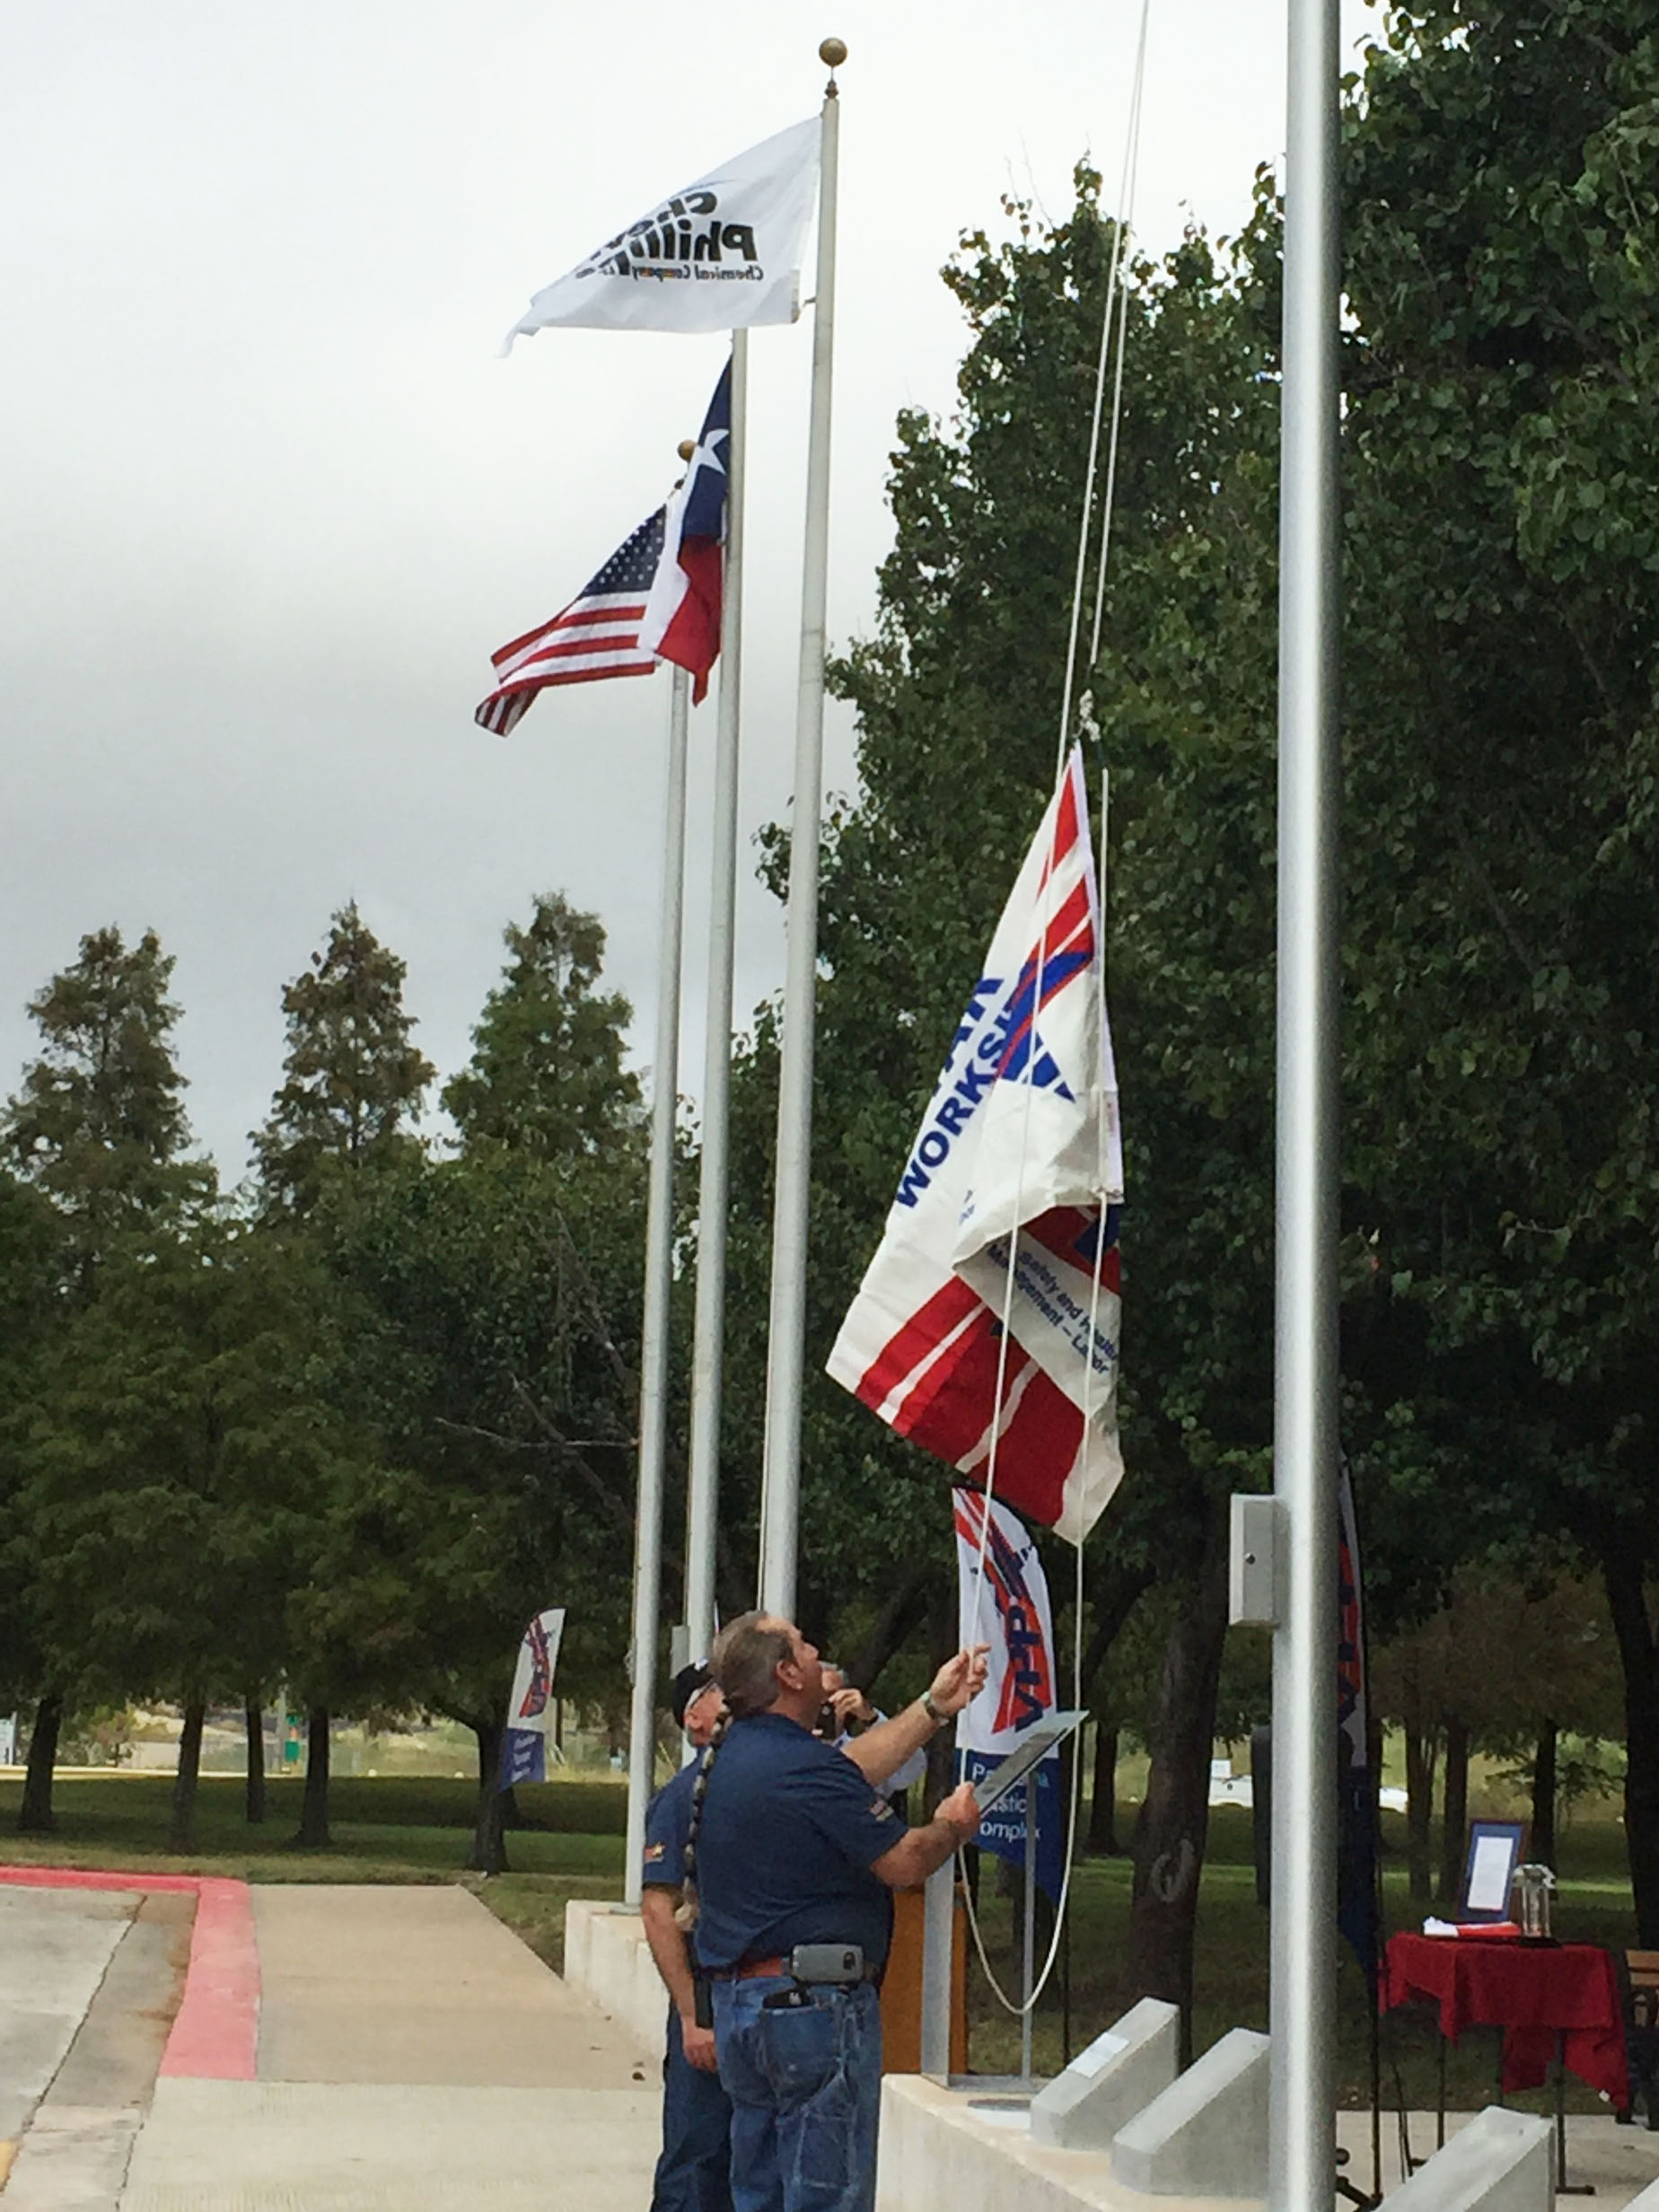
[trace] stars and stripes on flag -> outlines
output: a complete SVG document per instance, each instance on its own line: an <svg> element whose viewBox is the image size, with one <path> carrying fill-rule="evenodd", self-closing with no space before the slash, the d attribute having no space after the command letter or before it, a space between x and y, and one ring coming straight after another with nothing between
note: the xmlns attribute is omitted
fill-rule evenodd
<svg viewBox="0 0 1659 2212"><path fill-rule="evenodd" d="M1116 1079L1103 995L1099 917L1081 752L1074 750L1011 893L904 1169L882 1237L829 1359L829 1372L890 1426L1032 1518L1080 1543L1122 1479L1115 1409L1119 1315L1118 1224L1123 1180Z"/></svg>
<svg viewBox="0 0 1659 2212"><path fill-rule="evenodd" d="M677 488L666 509L663 547L638 636L641 646L689 671L694 677L693 701L701 702L720 646L731 408L731 368L729 360L717 383L683 483Z"/></svg>
<svg viewBox="0 0 1659 2212"><path fill-rule="evenodd" d="M618 677L649 675L657 665L657 654L640 643L641 624L663 553L666 508L659 508L616 550L572 601L549 620L493 654L497 687L474 711L479 725L505 736L513 730L539 692L551 686Z"/></svg>

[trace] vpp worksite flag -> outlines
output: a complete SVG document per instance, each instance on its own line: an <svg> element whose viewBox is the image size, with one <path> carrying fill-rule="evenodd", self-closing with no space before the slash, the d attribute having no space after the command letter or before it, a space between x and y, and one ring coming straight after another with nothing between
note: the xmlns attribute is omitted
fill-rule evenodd
<svg viewBox="0 0 1659 2212"><path fill-rule="evenodd" d="M1074 751L1014 885L902 1174L881 1243L830 1356L829 1372L899 1432L984 1485L996 1435L995 1491L1031 1518L1080 1543L1122 1478L1115 1412L1120 1303L1117 1233L1123 1176L1116 1080L1102 988L1099 920L1081 750ZM1001 1358L1004 1308L1011 1339ZM1010 1295L1010 1248L1017 1251Z"/></svg>
<svg viewBox="0 0 1659 2212"><path fill-rule="evenodd" d="M821 124L816 116L768 138L671 196L532 297L530 307L508 334L503 351L509 351L516 337L556 326L705 332L794 321L799 313L799 274L818 176Z"/></svg>
<svg viewBox="0 0 1659 2212"><path fill-rule="evenodd" d="M663 554L665 509L658 509L614 552L573 601L536 629L509 643L491 656L498 686L475 710L475 722L503 736L511 733L540 691L554 686L619 677L649 675L658 664L656 653L640 644L640 628Z"/></svg>
<svg viewBox="0 0 1659 2212"><path fill-rule="evenodd" d="M546 1780L547 1745L555 1730L553 1686L566 1614L565 1608L552 1608L535 1616L527 1626L520 1646L503 1742L499 1785L504 1790L519 1783Z"/></svg>
<svg viewBox="0 0 1659 2212"><path fill-rule="evenodd" d="M719 380L684 479L667 506L663 552L639 629L639 647L688 670L694 676L693 703L707 695L708 674L719 653L724 589L724 554L728 480L727 457L731 433L731 370L729 362Z"/></svg>
<svg viewBox="0 0 1659 2212"><path fill-rule="evenodd" d="M1023 1730L1056 1708L1055 1645L1047 1580L1031 1535L1021 1521L999 1501L988 1502L980 1492L958 1488L952 1492L958 1550L960 1641L962 1646L988 1645L987 1686L957 1717L957 1742L963 1779L977 1783L1015 1747ZM1058 1750L1040 1760L1037 1769L1037 1881L1057 1900L1061 1887L1063 1854ZM1024 1863L1026 1799L1022 1788L1012 1793L985 1816L977 1839L979 1845L1014 1863Z"/></svg>

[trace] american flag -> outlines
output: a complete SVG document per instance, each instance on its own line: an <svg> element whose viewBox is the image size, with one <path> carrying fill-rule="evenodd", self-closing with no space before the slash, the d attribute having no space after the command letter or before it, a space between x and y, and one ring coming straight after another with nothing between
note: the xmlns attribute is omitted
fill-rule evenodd
<svg viewBox="0 0 1659 2212"><path fill-rule="evenodd" d="M615 551L574 601L551 619L492 654L498 686L474 712L477 724L504 736L512 731L540 691L549 686L614 677L648 675L659 664L655 653L639 648L639 631L648 596L664 549L665 509L660 508Z"/></svg>

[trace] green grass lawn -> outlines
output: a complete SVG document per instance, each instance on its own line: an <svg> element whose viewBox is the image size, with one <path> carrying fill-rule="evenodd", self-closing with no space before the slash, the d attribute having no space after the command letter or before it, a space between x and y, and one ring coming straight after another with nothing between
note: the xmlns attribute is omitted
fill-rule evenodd
<svg viewBox="0 0 1659 2212"><path fill-rule="evenodd" d="M21 1779L0 1779L0 1862L236 1875L255 1882L464 1883L556 1970L562 1965L564 1906L570 1898L620 1895L627 1790L610 1778L556 1780L519 1793L528 1824L508 1834L511 1874L485 1883L464 1872L476 1799L471 1783L445 1778L339 1778L330 1790L332 1848L300 1851L288 1845L299 1820L301 1782L274 1778L263 1828L245 1825L240 1778L203 1778L198 1804L197 1849L180 1857L165 1851L171 1778L98 1772L60 1774L55 1793L59 1832L47 1839L15 1834ZM1249 1813L1225 1806L1213 1812L1198 1917L1194 2044L1201 2051L1233 2025L1267 2027L1268 1916L1255 1900ZM1128 1860L1081 1860L1075 1876L1070 1954L1071 2049L1078 2050L1121 2010L1119 1979L1131 1896ZM1615 1819L1580 1817L1563 1833L1556 1930L1565 1937L1624 1946L1634 1936L1621 1829ZM1430 2014L1416 2007L1385 2023L1384 2099L1392 2103L1396 2064L1409 2106L1433 2105L1437 2048ZM1360 1973L1344 1951L1339 1996L1339 2078L1343 2102L1365 2103L1369 2070L1365 1993ZM970 1968L971 2060L978 2071L1009 2072L1018 2067L1019 2025L993 1997L976 1965ZM1496 2039L1482 2032L1448 2053L1447 2094L1453 2108L1490 2101ZM988 1858L981 1883L983 1935L995 1970L1012 1992L1018 1972L1013 1900L1000 1894ZM1388 1928L1418 1927L1426 1908L1408 1899L1400 1821L1386 1814ZM1038 2071L1058 2070L1064 2033L1061 1978L1058 1969L1034 2023ZM1589 2093L1569 2084L1569 2110L1602 2110Z"/></svg>

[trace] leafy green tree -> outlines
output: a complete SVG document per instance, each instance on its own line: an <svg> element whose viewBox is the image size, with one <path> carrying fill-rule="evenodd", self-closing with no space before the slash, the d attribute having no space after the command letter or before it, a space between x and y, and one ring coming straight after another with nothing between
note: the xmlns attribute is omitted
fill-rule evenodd
<svg viewBox="0 0 1659 2212"><path fill-rule="evenodd" d="M191 1187L179 1162L190 1136L182 1100L185 1080L174 1061L171 1039L180 1009L167 996L174 962L150 931L128 950L118 929L110 926L83 937L76 962L54 977L27 1008L41 1034L40 1056L26 1068L20 1091L8 1101L2 1126L4 1149L18 1172L52 1198L66 1220L79 1286L86 1294L99 1255L111 1238L160 1215Z"/></svg>
<svg viewBox="0 0 1659 2212"><path fill-rule="evenodd" d="M528 926L509 924L504 935L511 957L501 982L490 993L474 1034L470 1065L444 1085L441 1098L469 1150L492 1141L550 1160L605 1153L640 1123L639 1079L623 1065L631 1009L625 996L595 989L602 965L606 933L597 917L574 908L559 892L537 896Z"/></svg>
<svg viewBox="0 0 1659 2212"><path fill-rule="evenodd" d="M1659 43L1641 0L1499 0L1489 7L1426 0L1394 12L1347 127L1349 724L1350 837L1349 1217L1373 1255L1362 1382L1396 1444L1414 1437L1419 1489L1438 1459L1437 1502L1498 1530L1567 1535L1600 1565L1623 1663L1628 1751L1625 1825L1642 1940L1659 1943L1659 1644L1652 1621L1659 1536L1652 1219L1659 1172L1651 1102L1659 1086L1659 986L1650 954L1652 885L1658 875L1656 636L1659 215L1655 159Z"/></svg>
<svg viewBox="0 0 1659 2212"><path fill-rule="evenodd" d="M381 1438L381 1469L372 1493L344 1492L324 1532L331 1563L318 1583L312 1637L325 1630L381 1677L381 1695L441 1711L473 1728L479 1745L480 1804L473 1863L487 1873L505 1867L496 1777L514 1659L525 1621L550 1603L568 1603L570 1617L559 1669L568 1694L598 1698L616 1689L619 1654L627 1645L631 1556L636 1377L619 1347L636 1329L644 1223L641 1180L634 1156L556 1162L496 1146L477 1155L414 1165L329 1194L320 1225L344 1304L336 1389L342 1403Z"/></svg>
<svg viewBox="0 0 1659 2212"><path fill-rule="evenodd" d="M40 1360L23 1444L25 1518L36 1535L34 1584L40 1633L59 1678L75 1680L95 1703L162 1696L178 1701L185 1716L169 1848L190 1848L202 1727L209 1698L233 1688L241 1698L273 1681L280 1661L288 1563L312 1507L320 1466L337 1447L330 1424L307 1388L299 1357L309 1316L296 1249L210 1213L165 1236L109 1250L97 1298L74 1314Z"/></svg>
<svg viewBox="0 0 1659 2212"><path fill-rule="evenodd" d="M421 1156L420 1144L408 1125L418 1119L424 1093L435 1071L411 1041L414 1021L402 1002L406 965L370 932L353 901L333 917L328 942L283 994L288 1039L284 1077L267 1123L252 1138L268 1226L304 1229L329 1184L392 1169ZM322 1637L293 1653L296 1681L309 1707L306 1778L298 1842L320 1848L328 1842L331 1684L360 1677L348 1639L332 1632L328 1605L300 1603L294 1620L317 1626ZM378 1479L349 1457L337 1470L348 1500L338 1503L331 1524L338 1527L358 1480ZM312 1595L324 1562L313 1562Z"/></svg>
<svg viewBox="0 0 1659 2212"><path fill-rule="evenodd" d="M64 1284L66 1268L62 1216L45 1194L0 1165L0 1707L10 1710L39 1694L45 1672L34 1602L35 1533L25 1518L21 1494L24 1472L16 1428L22 1410L29 1402L35 1365L65 1304Z"/></svg>
<svg viewBox="0 0 1659 2212"><path fill-rule="evenodd" d="M168 1223L211 1189L211 1172L181 1157L189 1135L171 1036L180 1011L167 996L173 963L149 931L131 949L111 926L83 936L75 962L54 978L29 1005L43 1044L0 1120L0 1141L20 1176L51 1205L57 1222L55 1246L65 1298L83 1307L94 1298L101 1262L117 1242L166 1233ZM52 1828L52 1774L70 1681L49 1672L40 1676L20 1826L34 1831ZM14 1557L30 1558L27 1530L13 1528ZM27 1612L32 1584L23 1581L17 1610Z"/></svg>
<svg viewBox="0 0 1659 2212"><path fill-rule="evenodd" d="M412 1042L413 1022L401 999L406 964L374 938L352 901L333 917L328 942L283 994L288 1040L284 1079L265 1127L252 1135L258 1172L268 1205L302 1217L314 1206L329 1162L354 1169L382 1164L406 1154L417 1142L407 1126L419 1118L422 1097L435 1071Z"/></svg>

